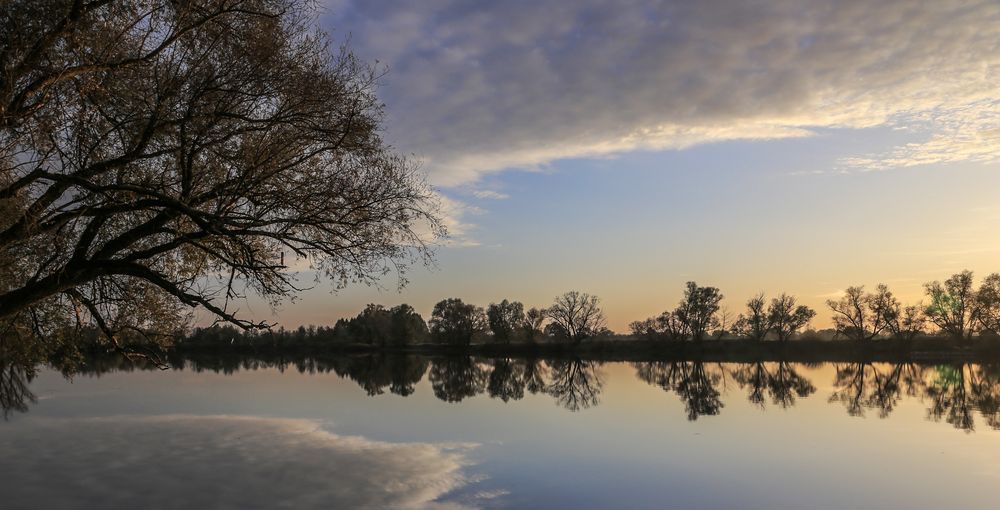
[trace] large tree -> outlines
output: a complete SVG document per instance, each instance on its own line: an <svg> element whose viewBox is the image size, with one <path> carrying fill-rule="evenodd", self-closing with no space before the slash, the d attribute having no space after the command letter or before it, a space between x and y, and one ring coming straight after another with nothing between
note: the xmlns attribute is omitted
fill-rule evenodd
<svg viewBox="0 0 1000 510"><path fill-rule="evenodd" d="M488 318L482 308L471 304L467 304L458 298L448 298L435 304L429 323L429 330L437 342L458 345L469 345L477 334L484 332L489 328Z"/></svg>
<svg viewBox="0 0 1000 510"><path fill-rule="evenodd" d="M441 233L432 193L409 160L399 155L380 138L383 113L374 91L379 72L316 32L308 0L11 0L0 6L0 322L4 335L40 336L78 326L96 326L113 341L120 335L172 330L197 307L246 329L267 324L235 313L234 300L254 293L274 303L298 290L292 265L312 267L339 285L360 281L371 283L395 270L404 284L406 266L428 256L427 236Z"/></svg>
<svg viewBox="0 0 1000 510"><path fill-rule="evenodd" d="M954 274L943 283L936 281L925 284L925 293L931 299L925 310L927 318L944 333L958 340L970 339L976 330L978 319L977 295L974 286L973 275L971 271L967 270Z"/></svg>
<svg viewBox="0 0 1000 510"><path fill-rule="evenodd" d="M809 323L816 314L814 310L804 305L797 305L795 297L782 293L778 298L773 298L768 309L768 322L779 341L786 341Z"/></svg>
<svg viewBox="0 0 1000 510"><path fill-rule="evenodd" d="M494 337L494 341L504 343L510 343L513 338L523 332L528 326L528 321L524 311L523 304L517 301L512 302L505 299L499 303L491 303L486 310L489 325Z"/></svg>
<svg viewBox="0 0 1000 510"><path fill-rule="evenodd" d="M683 298L674 312L676 316L685 327L692 340L697 341L702 340L707 332L718 323L716 315L720 308L720 303L723 298L721 291L715 287L702 287L693 282L687 282Z"/></svg>
<svg viewBox="0 0 1000 510"><path fill-rule="evenodd" d="M827 301L828 307L834 312L833 321L838 334L843 334L852 340L865 341L872 340L888 328L893 315L898 308L898 301L885 284L878 284L874 293L866 293L863 286L854 286L847 288L843 296L838 300L831 299Z"/></svg>
<svg viewBox="0 0 1000 510"><path fill-rule="evenodd" d="M551 321L550 328L560 336L573 343L578 343L597 334L605 328L606 324L604 316L599 304L601 300L596 296L575 291L571 291L555 298L553 305L547 310L546 315Z"/></svg>

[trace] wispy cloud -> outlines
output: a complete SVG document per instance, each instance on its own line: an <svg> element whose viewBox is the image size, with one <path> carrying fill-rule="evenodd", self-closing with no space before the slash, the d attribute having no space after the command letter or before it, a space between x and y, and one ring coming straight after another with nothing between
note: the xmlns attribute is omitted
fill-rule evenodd
<svg viewBox="0 0 1000 510"><path fill-rule="evenodd" d="M538 2L527 0L480 3L473 8L457 0L363 2L359 0L332 3L326 24L342 33L350 30L355 48L363 58L385 62L391 68L383 90L390 114L389 135L403 148L423 156L434 183L454 187L506 168L535 168L563 158L598 157L641 148L679 148L720 140L807 137L815 127L855 128L917 125L929 131L924 142L843 160L843 167L876 169L969 160L993 161L998 155L997 86L1000 81L1000 5L993 0L881 1L703 1L661 0Z"/></svg>
<svg viewBox="0 0 1000 510"><path fill-rule="evenodd" d="M508 194L490 190L477 190L472 193L476 198L483 199L501 200L509 198Z"/></svg>
<svg viewBox="0 0 1000 510"><path fill-rule="evenodd" d="M924 125L929 134L926 140L903 145L885 153L859 157L842 158L842 167L866 170L883 170L924 165L969 161L986 163L1000 160L1000 99L980 101L954 108L940 108L924 113L919 124ZM913 118L908 117L895 123L914 122Z"/></svg>
<svg viewBox="0 0 1000 510"><path fill-rule="evenodd" d="M475 239L474 234L478 227L469 217L484 214L484 210L473 205L449 197L440 193L438 197L440 205L441 219L444 226L447 230L447 236L444 240L444 245L452 247L474 247L482 245L479 241Z"/></svg>

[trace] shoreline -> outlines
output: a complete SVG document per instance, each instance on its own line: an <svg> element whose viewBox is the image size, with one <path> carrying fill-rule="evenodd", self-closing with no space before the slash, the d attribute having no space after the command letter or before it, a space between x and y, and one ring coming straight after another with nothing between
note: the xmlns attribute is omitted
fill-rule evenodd
<svg viewBox="0 0 1000 510"><path fill-rule="evenodd" d="M423 344L396 346L379 346L359 344L315 346L311 345L286 346L278 345L193 346L180 344L170 349L166 356L198 357L209 355L221 356L304 357L316 358L359 355L418 355L434 357L468 356L498 358L575 358L599 361L770 361L815 362L853 361L892 362L905 361L926 363L995 360L1000 361L1000 339L978 338L960 344L953 340L944 338L923 338L910 341L886 339L862 343L850 340L816 341L807 340L780 342L776 341L710 340L691 342L605 340L572 344L547 343L527 344L473 344L465 346L434 344Z"/></svg>

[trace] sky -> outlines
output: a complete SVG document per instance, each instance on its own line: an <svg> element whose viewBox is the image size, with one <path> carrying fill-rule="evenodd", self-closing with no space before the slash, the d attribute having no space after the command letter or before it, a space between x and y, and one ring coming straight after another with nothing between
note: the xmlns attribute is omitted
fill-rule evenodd
<svg viewBox="0 0 1000 510"><path fill-rule="evenodd" d="M727 309L736 314L751 294L789 292L818 311L814 327L830 325L824 301L851 285L888 284L904 302L920 301L923 284L968 267L980 277L1000 269L1000 1L832 1L507 1L503 2L327 0L321 7L318 23L336 41L347 41L356 55L386 71L377 93L386 105L385 136L396 148L417 160L440 195L450 237L438 250L435 268L414 268L403 292L390 277L381 288L354 287L334 293L323 283L273 313L281 325L332 324L338 317L355 315L366 303L410 303L427 318L435 301L454 296L483 306L507 297L540 307L571 288L600 296L611 328L623 332L629 323L674 307L687 280L722 288Z"/></svg>

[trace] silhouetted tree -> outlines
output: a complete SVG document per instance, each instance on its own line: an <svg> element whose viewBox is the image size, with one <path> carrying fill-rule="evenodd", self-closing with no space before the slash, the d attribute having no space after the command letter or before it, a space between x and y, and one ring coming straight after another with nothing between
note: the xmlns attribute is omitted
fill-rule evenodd
<svg viewBox="0 0 1000 510"><path fill-rule="evenodd" d="M552 330L556 335L574 343L578 343L587 338L594 336L604 328L605 324L603 313L599 306L599 297L575 291L571 291L555 298L554 304L547 310L546 315L551 321Z"/></svg>
<svg viewBox="0 0 1000 510"><path fill-rule="evenodd" d="M888 315L887 326L887 330L893 337L909 341L911 341L919 335L925 332L927 319L924 313L925 306L919 305L914 305L903 307L898 303L894 303L892 312Z"/></svg>
<svg viewBox="0 0 1000 510"><path fill-rule="evenodd" d="M403 284L405 266L429 255L426 232L441 234L433 193L414 166L381 139L382 105L374 93L379 72L358 60L346 49L331 52L327 38L315 30L309 0L150 0L138 3L99 0L5 1L1 18L0 77L0 322L4 330L27 338L62 334L65 329L93 325L116 344L126 334L143 334L152 342L176 333L196 306L244 329L268 326L238 315L231 303L248 292L274 302L297 292L291 258L296 256L341 286L353 281L373 282L395 268Z"/></svg>
<svg viewBox="0 0 1000 510"><path fill-rule="evenodd" d="M530 342L536 341L543 333L543 327L546 316L546 309L530 308L525 315L525 338Z"/></svg>
<svg viewBox="0 0 1000 510"><path fill-rule="evenodd" d="M806 326L812 318L816 315L815 311L804 305L797 305L794 297L782 293L778 298L772 300L767 312L767 321L779 341L786 341L790 338L800 329Z"/></svg>
<svg viewBox="0 0 1000 510"><path fill-rule="evenodd" d="M398 345L409 345L421 343L427 340L429 333L427 324L420 315L413 307L407 304L402 304L388 310L391 317L392 331L391 343Z"/></svg>
<svg viewBox="0 0 1000 510"><path fill-rule="evenodd" d="M457 345L469 345L476 334L485 331L488 327L488 322L484 312L481 308L471 304L466 304L459 298L450 298L438 302L434 307L430 321L430 332L437 341Z"/></svg>
<svg viewBox="0 0 1000 510"><path fill-rule="evenodd" d="M977 320L977 310L975 290L973 286L973 273L968 270L955 274L943 283L936 281L925 284L925 293L931 299L925 311L927 318L943 332L956 339L970 339L974 333Z"/></svg>
<svg viewBox="0 0 1000 510"><path fill-rule="evenodd" d="M754 341L762 341L770 331L772 326L766 308L766 301L763 293L759 293L751 298L746 302L746 313L739 316L734 326L734 332L738 335Z"/></svg>
<svg viewBox="0 0 1000 510"><path fill-rule="evenodd" d="M514 337L523 333L528 326L522 303L516 301L512 302L505 299L499 303L492 303L488 306L487 311L488 322L495 341L503 343L510 343Z"/></svg>
<svg viewBox="0 0 1000 510"><path fill-rule="evenodd" d="M700 287L694 282L687 282L684 296L674 313L676 317L685 327L689 336L695 341L701 341L707 332L717 324L716 314L720 307L723 296L717 287Z"/></svg>
<svg viewBox="0 0 1000 510"><path fill-rule="evenodd" d="M1000 274L994 273L987 276L981 284L979 289L976 294L976 316L980 332L989 332L995 334L1000 334Z"/></svg>
<svg viewBox="0 0 1000 510"><path fill-rule="evenodd" d="M837 332L857 341L863 341L872 340L887 328L890 316L898 306L897 301L885 284L879 284L874 293L864 293L864 286L857 286L849 287L842 298L838 300L828 300L827 304L834 313L833 319Z"/></svg>

